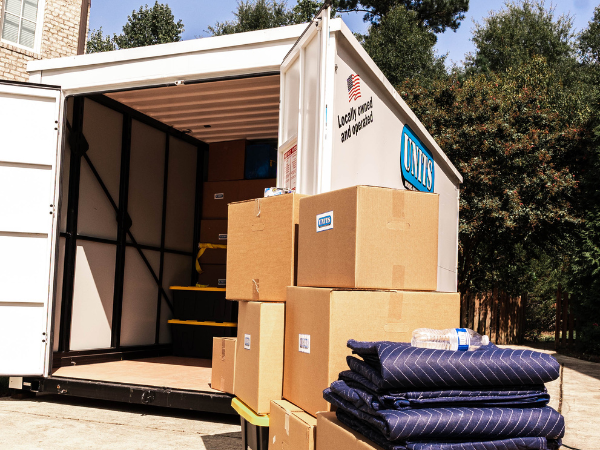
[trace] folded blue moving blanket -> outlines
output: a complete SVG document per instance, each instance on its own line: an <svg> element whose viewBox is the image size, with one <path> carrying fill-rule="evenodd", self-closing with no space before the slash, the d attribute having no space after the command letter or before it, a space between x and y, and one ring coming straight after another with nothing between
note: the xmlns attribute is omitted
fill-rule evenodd
<svg viewBox="0 0 600 450"><path fill-rule="evenodd" d="M353 416L342 409L338 409L336 414L339 420L344 424L363 435L386 450L555 450L559 448L561 441L542 437L519 437L493 440L471 441L467 442L463 441L441 440L410 440L402 442L390 442L379 432Z"/></svg>
<svg viewBox="0 0 600 450"><path fill-rule="evenodd" d="M487 389L466 387L460 389L432 390L419 390L413 391L407 390L383 392L380 393L371 389L368 380L356 373L351 371L340 372L339 380L332 383L330 387L334 393L352 403L358 408L364 405L370 410L415 408L468 406L473 407L543 407L549 402L550 397L543 385L537 386L518 386L491 388Z"/></svg>
<svg viewBox="0 0 600 450"><path fill-rule="evenodd" d="M362 357L364 361L350 357L348 361L350 369L366 378L380 390L427 388L443 389L447 387L508 386L538 385L558 378L560 366L554 358L548 354L526 350L501 349L491 344L472 351L464 352L411 347L408 343L380 342L361 342L350 340L348 345L354 353Z"/></svg>
<svg viewBox="0 0 600 450"><path fill-rule="evenodd" d="M368 411L364 409L356 408L354 404L337 395L329 388L324 391L324 398L333 405L352 415L380 433L389 441L401 441L427 439L457 439L467 441L524 437L543 437L551 439L563 438L564 433L564 418L551 407L533 408L495 408L457 407L439 408Z"/></svg>

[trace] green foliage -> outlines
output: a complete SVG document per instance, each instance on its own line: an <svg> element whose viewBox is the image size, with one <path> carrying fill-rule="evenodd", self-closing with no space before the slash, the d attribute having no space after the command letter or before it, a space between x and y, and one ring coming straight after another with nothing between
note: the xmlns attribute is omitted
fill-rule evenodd
<svg viewBox="0 0 600 450"><path fill-rule="evenodd" d="M588 28L581 33L578 38L578 45L577 45L580 56L582 60L585 64L590 64L600 65L600 5L594 9L594 17L589 23Z"/></svg>
<svg viewBox="0 0 600 450"><path fill-rule="evenodd" d="M120 49L138 47L180 41L184 30L184 26L181 20L176 22L170 8L167 4L159 4L157 0L151 9L147 5L140 7L138 11L133 11L127 22L123 27L123 33L115 37L115 43Z"/></svg>
<svg viewBox="0 0 600 450"><path fill-rule="evenodd" d="M496 283L508 291L518 291L523 288L524 269L530 259L538 257L544 251L556 251L565 234L578 221L571 204L578 183L570 169L572 154L577 152L583 135L572 115L564 112L576 109L578 99L556 95L557 87L546 62L541 58L535 58L528 64L513 68L502 74L477 75L461 80L457 77L435 81L432 88L427 89L413 82L407 82L402 88L402 95L464 177L460 199L459 288L461 292L486 290ZM564 103L557 105L557 99Z"/></svg>
<svg viewBox="0 0 600 450"><path fill-rule="evenodd" d="M181 20L176 21L168 4L160 4L156 0L154 6L150 8L146 5L140 7L138 11L134 10L123 27L121 35L103 36L102 27L98 30L91 30L87 44L86 53L92 53L159 44L180 41L184 26Z"/></svg>
<svg viewBox="0 0 600 450"><path fill-rule="evenodd" d="M237 10L232 13L236 16L234 21L218 22L213 26L208 26L208 32L215 36L284 26L290 24L290 14L285 1L279 2L275 0L242 0L238 3Z"/></svg>
<svg viewBox="0 0 600 450"><path fill-rule="evenodd" d="M209 26L207 31L212 35L216 36L272 28L289 25L310 22L319 11L322 5L321 2L313 0L300 0L292 9L288 8L286 1L268 0L242 0L238 2L237 9L233 12L235 19L231 21L222 22L218 22L213 26Z"/></svg>
<svg viewBox="0 0 600 450"><path fill-rule="evenodd" d="M338 11L354 11L365 12L364 20L369 21L374 25L379 24L383 17L396 7L402 6L407 10L415 12L418 23L420 27L432 32L437 33L443 32L448 28L455 30L459 29L460 23L465 17L464 13L468 11L469 4L469 0L339 0L338 5Z"/></svg>
<svg viewBox="0 0 600 450"><path fill-rule="evenodd" d="M436 57L434 50L436 36L419 26L416 11L409 11L404 7L400 5L389 11L377 26L373 25L370 26L368 35L363 37L363 46L374 61L393 85L398 85L407 79L414 78L418 79L425 83L429 80L445 76L444 57Z"/></svg>
<svg viewBox="0 0 600 450"><path fill-rule="evenodd" d="M514 3L507 2L504 9L486 18L482 24L476 24L472 39L477 50L475 55L470 55L467 59L467 66L482 71L502 71L508 68L528 63L533 57L541 57L545 58L549 66L555 69L560 65L573 60L574 52L572 45L572 19L567 16L561 16L555 19L553 9L546 9L544 1L530 0L519 0Z"/></svg>
<svg viewBox="0 0 600 450"><path fill-rule="evenodd" d="M117 49L113 40L115 38L108 35L104 36L101 26L98 30L92 29L89 33L87 42L86 47L86 53L93 53L110 51Z"/></svg>

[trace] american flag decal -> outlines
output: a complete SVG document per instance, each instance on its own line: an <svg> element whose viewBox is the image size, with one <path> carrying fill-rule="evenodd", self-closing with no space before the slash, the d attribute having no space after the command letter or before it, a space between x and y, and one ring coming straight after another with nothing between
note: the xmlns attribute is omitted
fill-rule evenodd
<svg viewBox="0 0 600 450"><path fill-rule="evenodd" d="M356 100L361 97L360 86L360 80L359 76L355 74L351 74L348 78L347 81L349 101Z"/></svg>

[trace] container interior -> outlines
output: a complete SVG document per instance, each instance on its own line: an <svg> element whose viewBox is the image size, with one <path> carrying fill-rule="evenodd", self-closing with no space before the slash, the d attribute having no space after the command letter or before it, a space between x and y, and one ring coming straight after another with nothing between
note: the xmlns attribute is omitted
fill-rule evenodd
<svg viewBox="0 0 600 450"><path fill-rule="evenodd" d="M67 135L62 164L59 256L57 260L53 344L53 376L206 391L210 391L211 352L206 343L212 340L210 334L219 335L220 328L168 323L174 319L182 319L173 315L174 286L195 286L199 280L195 265L202 230L203 194L209 171L209 144L242 139L252 144L277 146L279 99L279 74L263 75L74 97L67 98ZM173 344L175 327L184 328L179 340L194 339L191 329L202 330L203 346L195 357ZM204 270L214 269L218 264L208 264ZM256 197L255 190L247 193L247 198ZM226 220L226 216L210 220Z"/></svg>

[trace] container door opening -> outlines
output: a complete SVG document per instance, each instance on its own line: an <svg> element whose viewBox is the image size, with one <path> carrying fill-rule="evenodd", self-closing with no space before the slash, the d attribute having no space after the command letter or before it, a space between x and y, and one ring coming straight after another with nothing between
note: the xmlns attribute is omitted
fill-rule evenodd
<svg viewBox="0 0 600 450"><path fill-rule="evenodd" d="M81 157L78 182L71 175L73 164L65 165L63 177L63 192L78 196L76 211L71 211L66 193L62 211L55 336L53 377L57 378L160 387L217 394L211 387L212 336L236 337L237 303L225 300L226 276L226 249L213 248L227 243L227 203L263 196L265 188L276 185L279 90L279 74L269 74L253 76L68 98L67 121L72 130L80 119L87 149ZM201 274L196 270L199 245L210 244L199 261ZM203 302L204 310L189 311L190 302ZM72 150L67 142L64 159L72 163ZM68 254L70 236L76 236L70 261ZM191 296L185 308L180 305L187 292ZM222 292L222 300L208 294ZM81 111L75 106L82 101Z"/></svg>

